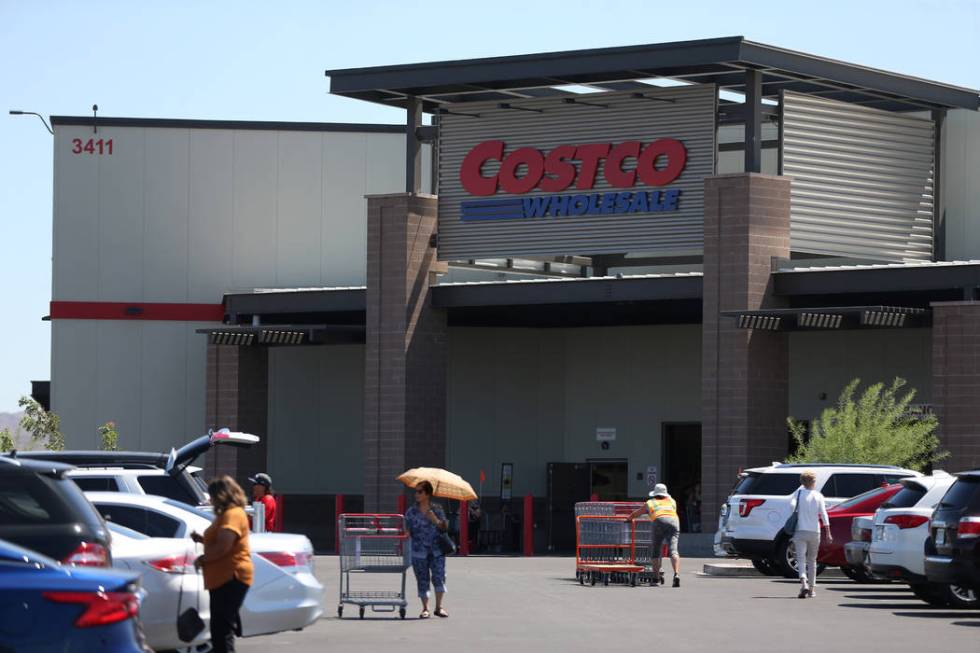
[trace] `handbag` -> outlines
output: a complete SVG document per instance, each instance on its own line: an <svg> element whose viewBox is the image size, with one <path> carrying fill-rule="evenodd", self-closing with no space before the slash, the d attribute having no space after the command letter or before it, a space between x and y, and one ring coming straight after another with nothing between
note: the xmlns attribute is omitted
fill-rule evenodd
<svg viewBox="0 0 980 653"><path fill-rule="evenodd" d="M797 529L799 506L800 502L799 498L800 490L797 490L796 506L793 512L786 521L782 529L785 534L790 537L793 537Z"/></svg>
<svg viewBox="0 0 980 653"><path fill-rule="evenodd" d="M447 532L441 532L436 539L436 543L441 552L445 555L453 555L456 551L456 546L452 539Z"/></svg>
<svg viewBox="0 0 980 653"><path fill-rule="evenodd" d="M205 628L205 624L199 613L200 597L200 591L196 591L197 601L197 607L189 607L181 613L181 607L183 588L181 587L178 597L178 604L177 609L178 615L176 625L179 639L184 642L192 642ZM195 575L199 577L200 572L195 569Z"/></svg>

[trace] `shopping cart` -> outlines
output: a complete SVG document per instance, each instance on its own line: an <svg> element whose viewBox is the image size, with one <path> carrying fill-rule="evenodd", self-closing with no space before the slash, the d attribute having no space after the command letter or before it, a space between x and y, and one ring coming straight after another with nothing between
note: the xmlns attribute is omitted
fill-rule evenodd
<svg viewBox="0 0 980 653"><path fill-rule="evenodd" d="M623 582L635 587L645 569L643 564L637 564L635 539L637 522L620 515L583 515L576 517L576 574L580 584L584 584L588 580L592 586L600 579L605 586L611 582Z"/></svg>
<svg viewBox="0 0 980 653"><path fill-rule="evenodd" d="M631 562L636 566L641 566L642 570L634 576L629 572L613 571L599 573L598 577L605 582L624 583L639 582L650 582L653 578L653 561L656 556L653 550L653 523L643 516L634 521L628 536L633 545ZM581 551L587 570L579 564L578 545L583 544L587 547L594 544L602 544L610 541L610 532L600 533L603 528L607 531L617 528L612 525L601 526L588 524L582 541L582 531L577 527L577 546L576 579L582 583L595 580L597 576L593 569L595 558L614 558L622 557L619 551L607 551L602 545L590 552L587 548ZM580 517L601 516L624 518L645 505L642 501L615 502L611 501L588 501L575 503L576 520ZM627 535L624 531L619 539L621 543L625 543ZM625 524L620 524L619 528L625 528Z"/></svg>
<svg viewBox="0 0 980 653"><path fill-rule="evenodd" d="M401 618L405 619L407 603L405 597L406 573L410 563L410 543L403 516L396 514L341 514L338 519L338 531L340 539L340 593L337 617L342 618L345 603L359 606L359 616L363 619L367 606L374 612L393 612L397 609ZM396 591L389 589L395 583L384 575L400 574L400 589Z"/></svg>

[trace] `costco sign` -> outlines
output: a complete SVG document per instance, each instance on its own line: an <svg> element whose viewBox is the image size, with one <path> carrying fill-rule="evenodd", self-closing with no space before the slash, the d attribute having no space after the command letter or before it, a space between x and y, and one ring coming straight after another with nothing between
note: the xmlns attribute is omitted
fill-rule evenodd
<svg viewBox="0 0 980 653"><path fill-rule="evenodd" d="M506 104L474 103L454 106L440 116L439 157L439 258L445 259L552 254L593 254L611 252L698 252L703 238L703 178L714 173L716 95L713 86L654 89L638 98L636 93L607 93L590 95L589 106L577 106L556 98L535 98Z"/></svg>
<svg viewBox="0 0 980 653"><path fill-rule="evenodd" d="M632 189L638 181L643 185L657 187L665 186L679 177L686 165L687 149L677 139L663 138L647 144L634 140L617 144L603 143L558 146L545 153L533 147L522 147L505 154L506 144L499 140L485 141L472 148L463 160L460 170L460 184L473 196L494 196L500 188L508 194L521 195L536 189L547 192L561 192L573 187L577 190L593 190L601 166L603 179L614 189ZM461 205L461 220L506 219L571 216L588 214L643 213L677 210L681 190L668 189L663 191L629 191L538 196L505 200L464 201ZM500 163L496 174L484 176L483 166L492 160Z"/></svg>

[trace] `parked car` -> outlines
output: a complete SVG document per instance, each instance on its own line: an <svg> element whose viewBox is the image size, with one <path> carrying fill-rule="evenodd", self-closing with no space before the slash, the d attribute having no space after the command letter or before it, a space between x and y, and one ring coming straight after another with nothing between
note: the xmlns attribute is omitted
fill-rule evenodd
<svg viewBox="0 0 980 653"><path fill-rule="evenodd" d="M18 456L0 456L0 538L35 551L70 566L108 567L111 563L110 544L111 537L102 518L80 490L66 475L71 466L59 463L26 459Z"/></svg>
<svg viewBox="0 0 980 653"><path fill-rule="evenodd" d="M0 612L0 651L21 651L35 653L62 653L66 651L98 651L102 653L145 653L139 624L138 575L105 569L67 567L51 558L0 539L0 596L3 600Z"/></svg>
<svg viewBox="0 0 980 653"><path fill-rule="evenodd" d="M924 544L929 535L929 522L935 507L956 479L945 472L937 471L933 475L901 480L903 489L875 513L872 541L869 550L869 560L872 573L883 578L898 579L907 582L917 597L932 605L971 608L977 605L976 594L955 584L929 582L925 575Z"/></svg>
<svg viewBox="0 0 980 653"><path fill-rule="evenodd" d="M112 556L114 568L137 573L145 593L140 609L141 621L147 644L155 650L169 650L202 645L209 641L210 633L207 626L210 616L208 592L204 589L202 576L194 567L194 559L200 554L199 547L189 539L153 538L111 521L108 526L112 534ZM189 607L196 608L206 626L191 643L180 640L176 627L178 615Z"/></svg>
<svg viewBox="0 0 980 653"><path fill-rule="evenodd" d="M902 485L897 483L879 487L847 500L829 509L828 514L833 541L829 542L826 538L822 538L818 554L818 563L839 567L846 576L860 583L868 583L874 580L863 563L851 566L846 559L844 548L851 538L852 525L855 518L872 516L877 509L902 489Z"/></svg>
<svg viewBox="0 0 980 653"><path fill-rule="evenodd" d="M322 614L323 587L313 574L313 549L310 541L305 535L280 533L252 533L249 538L254 566L254 580L241 610L243 635L248 636L301 629L315 622ZM107 520L153 537L173 538L188 542L192 531L203 533L213 520L213 515L198 508L165 497L107 492L93 492L86 495Z"/></svg>
<svg viewBox="0 0 980 653"><path fill-rule="evenodd" d="M860 570L862 577L874 579L870 569L868 554L872 537L874 516L873 515L855 517L852 521L850 539L844 546L844 552L847 563L850 568Z"/></svg>
<svg viewBox="0 0 980 653"><path fill-rule="evenodd" d="M66 463L81 469L92 470L74 472L84 491L116 491L165 496L194 505L209 505L206 486L193 472L198 469L190 467L197 458L216 446L249 447L259 442L259 436L222 429L199 437L168 453L113 451L35 451L19 453L19 457Z"/></svg>
<svg viewBox="0 0 980 653"><path fill-rule="evenodd" d="M928 582L949 583L968 588L975 592L980 591L980 469L957 474L956 479L935 509L929 526L930 536L925 545L925 571Z"/></svg>
<svg viewBox="0 0 980 653"><path fill-rule="evenodd" d="M717 544L716 553L752 559L754 566L764 573L777 573L789 578L795 578L797 574L794 548L791 539L782 533L782 527L792 511L791 504L794 492L800 487L799 476L804 469L812 469L817 475L816 489L826 497L828 509L847 499L882 485L892 484L902 478L920 475L914 471L891 466L865 465L803 464L774 464L770 466L746 470L741 475L726 503L722 506L715 540Z"/></svg>

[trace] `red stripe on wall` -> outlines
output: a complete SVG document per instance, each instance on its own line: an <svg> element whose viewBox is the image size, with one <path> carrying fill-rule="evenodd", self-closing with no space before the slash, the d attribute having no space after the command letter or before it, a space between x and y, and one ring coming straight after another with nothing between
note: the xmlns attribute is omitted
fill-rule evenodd
<svg viewBox="0 0 980 653"><path fill-rule="evenodd" d="M115 302L51 301L50 306L50 319L127 320L182 321L222 322L224 318L223 304L157 303Z"/></svg>

